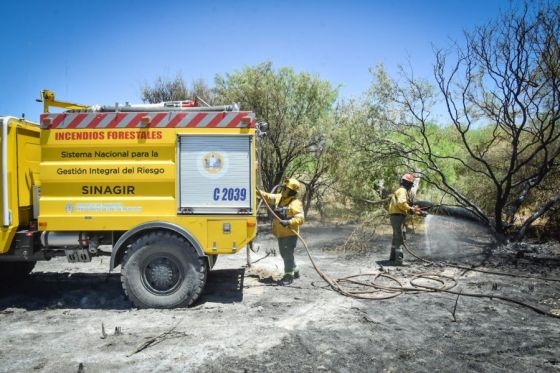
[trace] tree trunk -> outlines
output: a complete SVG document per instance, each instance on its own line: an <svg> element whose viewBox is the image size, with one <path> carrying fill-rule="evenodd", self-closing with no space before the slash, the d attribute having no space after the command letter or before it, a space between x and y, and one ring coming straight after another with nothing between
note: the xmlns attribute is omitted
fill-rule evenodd
<svg viewBox="0 0 560 373"><path fill-rule="evenodd" d="M541 217L552 208L556 205L560 203L560 193L548 200L546 204L544 205L527 219L523 224L521 228L517 234L514 239L515 241L519 241L524 238L526 234L528 229L535 221Z"/></svg>

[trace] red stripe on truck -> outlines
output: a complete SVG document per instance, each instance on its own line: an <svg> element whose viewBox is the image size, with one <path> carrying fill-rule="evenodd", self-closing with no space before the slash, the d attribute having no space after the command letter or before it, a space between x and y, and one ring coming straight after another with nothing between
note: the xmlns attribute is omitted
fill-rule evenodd
<svg viewBox="0 0 560 373"><path fill-rule="evenodd" d="M187 113L177 113L173 118L171 121L169 121L166 127L170 127L172 128L176 127L179 122L185 117Z"/></svg>
<svg viewBox="0 0 560 373"><path fill-rule="evenodd" d="M73 120L68 124L67 128L75 128L86 118L88 114L80 113L82 114L77 114Z"/></svg>
<svg viewBox="0 0 560 373"><path fill-rule="evenodd" d="M150 126L157 126L158 123L165 118L168 114L166 113L158 113L153 119L150 124Z"/></svg>
<svg viewBox="0 0 560 373"><path fill-rule="evenodd" d="M62 123L65 118L66 118L66 114L59 114L54 117L52 124L53 127L57 127L60 123Z"/></svg>
<svg viewBox="0 0 560 373"><path fill-rule="evenodd" d="M88 123L87 128L97 128L97 125L108 115L106 114L96 114L94 118Z"/></svg>
<svg viewBox="0 0 560 373"><path fill-rule="evenodd" d="M215 114L214 118L208 123L207 127L212 128L216 127L224 117L226 115L222 113L220 114Z"/></svg>
<svg viewBox="0 0 560 373"><path fill-rule="evenodd" d="M137 125L142 119L144 117L148 114L145 113L138 113L140 114L136 114L135 116L130 122L127 126L128 127L136 127Z"/></svg>
<svg viewBox="0 0 560 373"><path fill-rule="evenodd" d="M196 115L191 122L188 123L186 127L196 127L199 122L206 117L207 113L200 113Z"/></svg>
<svg viewBox="0 0 560 373"><path fill-rule="evenodd" d="M177 128L180 124L181 127L194 128L204 121L205 125L199 128L214 128L230 115L231 117L231 112L198 112L193 116L186 112L175 113L163 112L150 113L142 112L105 112L101 113L70 113L42 114L40 118L42 125L47 121L51 120L49 128L54 129L82 129L77 127L81 125L84 128L93 129L98 128L99 124L108 119L107 115L114 116L105 128L117 128L120 123L128 119L128 123L122 128L137 128L144 117L151 116L152 119L146 127L154 127L161 123L161 128ZM243 122L243 118L249 116L251 112L238 112L231 120L223 124L224 127L233 128L239 128L244 127L255 128L255 122L253 117L248 125ZM65 128L58 128L66 120L70 121ZM185 118L192 118L192 119L185 123Z"/></svg>
<svg viewBox="0 0 560 373"><path fill-rule="evenodd" d="M231 122L227 124L227 127L237 127L241 121L246 115L246 113L240 113L236 115Z"/></svg>
<svg viewBox="0 0 560 373"><path fill-rule="evenodd" d="M115 128L127 115L128 114L122 113L118 113L113 120L107 127L108 128Z"/></svg>

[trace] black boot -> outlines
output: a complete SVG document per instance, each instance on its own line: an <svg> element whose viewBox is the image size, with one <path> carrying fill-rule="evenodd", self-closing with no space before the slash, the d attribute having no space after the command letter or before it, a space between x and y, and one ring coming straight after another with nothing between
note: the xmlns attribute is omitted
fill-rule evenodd
<svg viewBox="0 0 560 373"><path fill-rule="evenodd" d="M291 285L292 284L294 280L294 276L290 274L285 274L282 279L281 278L278 282L278 285L283 286Z"/></svg>
<svg viewBox="0 0 560 373"><path fill-rule="evenodd" d="M391 246L390 257L389 261L394 262L396 258L396 250L393 246L392 248Z"/></svg>
<svg viewBox="0 0 560 373"><path fill-rule="evenodd" d="M404 256L401 250L400 252L396 253L396 256L394 262L396 266L402 266L403 264L403 258Z"/></svg>

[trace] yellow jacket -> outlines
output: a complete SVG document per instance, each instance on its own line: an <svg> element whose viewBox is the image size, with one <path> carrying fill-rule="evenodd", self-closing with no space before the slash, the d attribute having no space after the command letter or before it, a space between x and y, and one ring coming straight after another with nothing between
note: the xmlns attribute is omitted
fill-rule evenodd
<svg viewBox="0 0 560 373"><path fill-rule="evenodd" d="M409 192L405 188L401 186L394 192L390 200L389 209L389 214L398 214L405 215L409 213L411 209Z"/></svg>
<svg viewBox="0 0 560 373"><path fill-rule="evenodd" d="M301 201L294 197L283 199L281 194L274 194L266 193L261 191L261 195L272 208L275 209L281 207L288 207L287 214L290 223L288 227L283 227L278 219L273 219L272 226L272 230L274 235L279 238L282 237L293 236L297 235L292 230L299 233L299 226L304 223L304 214L303 205Z"/></svg>

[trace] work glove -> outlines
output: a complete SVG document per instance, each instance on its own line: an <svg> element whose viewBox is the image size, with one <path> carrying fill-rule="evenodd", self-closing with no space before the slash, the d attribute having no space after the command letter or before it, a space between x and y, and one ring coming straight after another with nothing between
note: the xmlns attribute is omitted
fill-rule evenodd
<svg viewBox="0 0 560 373"><path fill-rule="evenodd" d="M285 227L288 227L290 224L290 220L284 219L286 220L280 220L281 225Z"/></svg>
<svg viewBox="0 0 560 373"><path fill-rule="evenodd" d="M413 213L420 216L426 216L427 214L420 208L416 206L413 206L412 209L413 209Z"/></svg>
<svg viewBox="0 0 560 373"><path fill-rule="evenodd" d="M286 219L287 217L288 207L280 207L275 209L275 213L282 219Z"/></svg>

